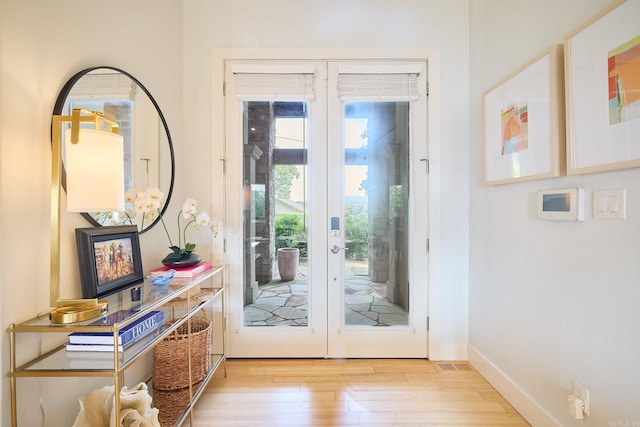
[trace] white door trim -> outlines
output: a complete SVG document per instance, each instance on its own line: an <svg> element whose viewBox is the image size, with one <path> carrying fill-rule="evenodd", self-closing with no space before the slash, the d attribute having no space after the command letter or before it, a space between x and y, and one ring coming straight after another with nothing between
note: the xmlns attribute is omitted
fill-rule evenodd
<svg viewBox="0 0 640 427"><path fill-rule="evenodd" d="M426 48L392 48L351 49L297 48L290 49L270 48L249 49L237 48L214 48L212 54L212 141L219 142L212 149L211 165L217 165L224 157L225 126L224 69L226 60L237 59L279 59L314 60L318 59L335 60L360 59L367 60L383 58L394 60L409 59L426 60L428 64L429 97L427 103L428 114L429 200L429 277L428 300L429 326L427 355L431 360L441 359L440 325L441 321L440 298L440 269L441 251L440 228L441 224L440 171L440 154L441 150L440 133L441 126L440 113L441 98L440 49L424 47ZM214 212L225 212L223 199L217 194L213 194ZM213 174L213 178L225 182L224 176L221 171ZM227 276L224 283L230 283Z"/></svg>

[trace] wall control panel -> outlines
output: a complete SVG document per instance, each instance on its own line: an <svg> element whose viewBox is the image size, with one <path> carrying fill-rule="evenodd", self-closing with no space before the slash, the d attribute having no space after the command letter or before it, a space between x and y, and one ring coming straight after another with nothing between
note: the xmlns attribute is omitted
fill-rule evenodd
<svg viewBox="0 0 640 427"><path fill-rule="evenodd" d="M538 192L537 209L537 216L541 219L563 221L580 221L584 220L584 189L580 188L567 188L561 189L542 190Z"/></svg>

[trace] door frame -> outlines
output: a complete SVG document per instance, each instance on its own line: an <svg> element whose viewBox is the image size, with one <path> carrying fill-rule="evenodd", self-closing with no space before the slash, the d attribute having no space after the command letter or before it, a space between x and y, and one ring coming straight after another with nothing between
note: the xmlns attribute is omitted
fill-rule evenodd
<svg viewBox="0 0 640 427"><path fill-rule="evenodd" d="M429 197L428 204L429 219L428 236L429 253L428 290L428 342L427 354L430 359L438 360L441 354L440 327L441 320L440 295L440 276L441 242L440 236L441 216L440 180L441 174L439 158L441 149L440 132L440 89L441 83L440 68L440 50L436 48L411 48L353 49L295 48L291 49L269 48L252 49L240 48L214 48L212 54L212 107L211 111L212 141L220 141L212 147L211 165L214 165L225 159L225 98L224 94L225 62L229 60L276 60L280 59L303 60L374 60L382 58L393 60L423 60L428 63L427 78L429 85L427 104L428 130L428 193ZM216 212L225 212L224 199L219 193L211 196ZM226 185L224 168L213 173L213 179ZM225 283L230 283L229 271L225 269ZM225 312L225 322L229 321ZM225 299L230 296L225 292ZM225 307L233 306L225 303Z"/></svg>

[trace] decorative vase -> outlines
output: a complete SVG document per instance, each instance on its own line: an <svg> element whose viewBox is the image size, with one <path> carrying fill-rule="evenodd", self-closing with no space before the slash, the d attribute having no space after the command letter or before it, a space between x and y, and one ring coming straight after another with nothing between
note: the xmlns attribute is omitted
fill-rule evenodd
<svg viewBox="0 0 640 427"><path fill-rule="evenodd" d="M294 280L297 274L298 265L299 259L299 248L281 248L277 250L278 269L280 277L282 281L289 281Z"/></svg>
<svg viewBox="0 0 640 427"><path fill-rule="evenodd" d="M179 258L172 258L171 254L166 257L161 261L164 266L171 268L189 267L197 264L203 259L197 254L192 252L192 253L183 255Z"/></svg>

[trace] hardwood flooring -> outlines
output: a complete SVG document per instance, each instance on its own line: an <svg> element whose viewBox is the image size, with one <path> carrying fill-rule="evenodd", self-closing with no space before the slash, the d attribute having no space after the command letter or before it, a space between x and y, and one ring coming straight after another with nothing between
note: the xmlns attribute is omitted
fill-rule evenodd
<svg viewBox="0 0 640 427"><path fill-rule="evenodd" d="M315 359L257 360L232 359L227 361L227 377L219 370L195 406L193 427L232 426L258 427L317 426L419 427L426 426L530 426L467 362L436 362L414 359L366 359L335 360Z"/></svg>

